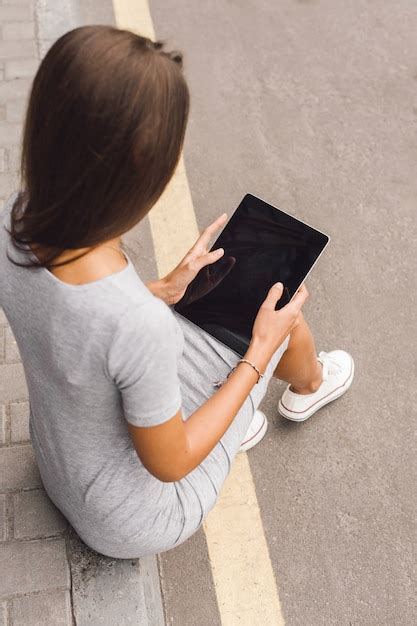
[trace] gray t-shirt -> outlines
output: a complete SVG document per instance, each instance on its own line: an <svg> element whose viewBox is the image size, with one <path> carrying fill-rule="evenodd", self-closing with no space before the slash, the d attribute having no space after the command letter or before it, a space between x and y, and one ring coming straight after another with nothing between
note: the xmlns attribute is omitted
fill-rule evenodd
<svg viewBox="0 0 417 626"><path fill-rule="evenodd" d="M154 478L139 461L127 430L125 420L136 426L158 425L172 418L181 406L181 390L177 366L184 347L184 338L181 328L169 307L152 294L140 278L127 254L128 265L121 271L88 284L70 285L61 281L46 269L26 269L15 266L7 259L6 250L14 260L26 260L26 253L15 251L8 234L2 225L0 236L0 305L4 310L19 347L29 392L31 436L43 482L51 498L86 540L106 536L109 543L135 540L140 528L149 530L153 514L163 506L169 517L171 505L174 514L178 514L178 500L174 483L164 483ZM9 214L15 195L8 202L0 218L10 228Z"/></svg>

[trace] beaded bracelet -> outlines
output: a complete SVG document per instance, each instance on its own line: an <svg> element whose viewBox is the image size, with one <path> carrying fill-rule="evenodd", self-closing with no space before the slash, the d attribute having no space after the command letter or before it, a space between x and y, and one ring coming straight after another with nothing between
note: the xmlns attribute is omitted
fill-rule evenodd
<svg viewBox="0 0 417 626"><path fill-rule="evenodd" d="M236 365L231 369L227 375L226 380L230 375L237 367L240 363L247 363L252 366L255 371L257 372L258 376L258 378L257 383L258 383L260 379L264 378L264 374L262 374L255 364L250 361L246 359L240 359ZM213 386L220 387L225 381L225 380L223 381L218 381L212 384L215 385Z"/></svg>

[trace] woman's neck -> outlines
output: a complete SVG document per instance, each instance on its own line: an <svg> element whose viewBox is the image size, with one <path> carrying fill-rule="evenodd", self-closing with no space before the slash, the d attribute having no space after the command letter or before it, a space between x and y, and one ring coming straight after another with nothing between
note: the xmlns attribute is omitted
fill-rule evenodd
<svg viewBox="0 0 417 626"><path fill-rule="evenodd" d="M90 250L87 254L64 265L57 267L52 267L49 271L58 278L64 282L72 284L82 284L95 281L122 270L127 265L127 261L121 249L121 237L117 237L93 248L88 247L84 248L64 250L53 262L66 261L78 256L79 254ZM30 246L32 250L39 260L46 258L45 249L35 244Z"/></svg>

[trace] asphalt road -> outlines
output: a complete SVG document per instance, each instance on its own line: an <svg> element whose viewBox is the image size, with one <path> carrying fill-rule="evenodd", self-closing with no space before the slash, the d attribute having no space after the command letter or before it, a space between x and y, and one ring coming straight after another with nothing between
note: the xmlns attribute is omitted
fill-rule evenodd
<svg viewBox="0 0 417 626"><path fill-rule="evenodd" d="M349 393L299 426L277 417L276 405L283 386L274 382L263 407L271 423L264 441L248 454L284 616L287 626L354 625L412 625L417 623L417 500L416 493L417 475L417 285L416 281L417 207L417 5L411 0L392 2L313 0L212 0L208 2L151 0L150 7L157 35L184 51L186 72L192 95L192 106L184 159L200 228L225 210L231 213L245 193L251 192L328 232L333 240L308 281L311 296L305 312L316 337L318 350L347 349L356 360L356 378ZM179 626L219 624L219 619L204 534L202 530L185 544L161 556L165 601L170 622Z"/></svg>

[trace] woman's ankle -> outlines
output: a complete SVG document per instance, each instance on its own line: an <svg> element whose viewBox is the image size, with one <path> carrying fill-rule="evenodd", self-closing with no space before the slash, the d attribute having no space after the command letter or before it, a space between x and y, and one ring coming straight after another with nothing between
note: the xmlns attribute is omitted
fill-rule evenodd
<svg viewBox="0 0 417 626"><path fill-rule="evenodd" d="M313 379L305 385L301 386L295 386L291 384L290 389L292 392L305 395L306 394L310 394L316 392L321 385L323 378L323 371L322 364L317 360L317 372Z"/></svg>

